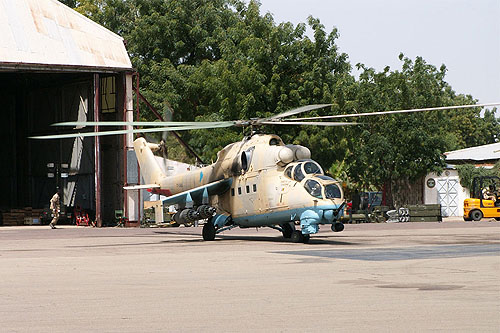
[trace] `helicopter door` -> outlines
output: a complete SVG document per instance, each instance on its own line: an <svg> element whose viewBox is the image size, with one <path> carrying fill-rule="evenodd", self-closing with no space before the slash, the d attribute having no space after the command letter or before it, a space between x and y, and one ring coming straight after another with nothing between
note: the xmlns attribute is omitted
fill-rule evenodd
<svg viewBox="0 0 500 333"><path fill-rule="evenodd" d="M243 216L254 215L260 206L260 202L258 194L258 179L257 174L252 172L237 180L235 183L234 191L231 192L232 210L233 216Z"/></svg>

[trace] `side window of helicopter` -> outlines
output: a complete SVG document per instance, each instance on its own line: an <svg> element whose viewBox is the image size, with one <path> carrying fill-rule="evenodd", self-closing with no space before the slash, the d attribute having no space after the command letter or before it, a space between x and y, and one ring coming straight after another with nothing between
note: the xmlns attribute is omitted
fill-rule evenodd
<svg viewBox="0 0 500 333"><path fill-rule="evenodd" d="M296 165L294 170L293 179L300 182L301 181L305 178L305 177L302 171L302 164L297 164L299 165Z"/></svg>
<svg viewBox="0 0 500 333"><path fill-rule="evenodd" d="M293 179L292 176L292 172L293 166L290 166L286 168L284 173L286 177L291 178L289 179Z"/></svg>
<svg viewBox="0 0 500 333"><path fill-rule="evenodd" d="M304 165L304 170L306 174L318 174L322 173L320 168L319 165L313 162L306 162Z"/></svg>
<svg viewBox="0 0 500 333"><path fill-rule="evenodd" d="M338 186L334 184L330 184L325 186L325 195L327 199L341 198L341 192Z"/></svg>
<svg viewBox="0 0 500 333"><path fill-rule="evenodd" d="M308 193L314 197L318 198L322 198L321 190L321 186L317 181L309 179L305 182L304 186Z"/></svg>
<svg viewBox="0 0 500 333"><path fill-rule="evenodd" d="M269 145L271 146L275 146L279 145L279 140L275 138L273 138L269 141Z"/></svg>

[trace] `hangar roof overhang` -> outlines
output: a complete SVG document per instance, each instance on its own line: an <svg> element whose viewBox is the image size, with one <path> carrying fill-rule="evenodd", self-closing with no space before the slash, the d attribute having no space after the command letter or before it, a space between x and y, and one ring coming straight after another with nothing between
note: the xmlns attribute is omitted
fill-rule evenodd
<svg viewBox="0 0 500 333"><path fill-rule="evenodd" d="M56 0L0 0L0 71L33 71L37 72L52 71L93 72L117 72L132 71L132 66L124 44L123 38L110 31Z"/></svg>
<svg viewBox="0 0 500 333"><path fill-rule="evenodd" d="M452 151L445 153L446 158L446 162L450 163L459 162L490 162L494 163L500 159L500 142L496 143L473 147Z"/></svg>

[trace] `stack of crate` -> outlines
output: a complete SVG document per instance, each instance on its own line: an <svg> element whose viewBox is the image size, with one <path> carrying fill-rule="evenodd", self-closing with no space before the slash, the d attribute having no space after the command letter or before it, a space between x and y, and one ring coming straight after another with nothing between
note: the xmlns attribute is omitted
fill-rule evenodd
<svg viewBox="0 0 500 333"><path fill-rule="evenodd" d="M435 221L442 222L441 208L441 204L421 204L419 205L408 205L407 207L409 210L410 222L437 222Z"/></svg>
<svg viewBox="0 0 500 333"><path fill-rule="evenodd" d="M31 216L33 219L32 224L37 225L41 224L41 217L43 209L32 209L31 212Z"/></svg>
<svg viewBox="0 0 500 333"><path fill-rule="evenodd" d="M24 225L32 225L33 223L32 211L32 207L25 207L24 210Z"/></svg>
<svg viewBox="0 0 500 333"><path fill-rule="evenodd" d="M18 226L25 225L40 224L40 217L42 210L40 209L32 209L32 207L26 207L22 209L11 209L10 211L6 211L2 213L3 219L3 226Z"/></svg>
<svg viewBox="0 0 500 333"><path fill-rule="evenodd" d="M23 209L11 209L10 211L3 213L3 225L6 226L15 226L22 225L24 224L24 220L25 214Z"/></svg>

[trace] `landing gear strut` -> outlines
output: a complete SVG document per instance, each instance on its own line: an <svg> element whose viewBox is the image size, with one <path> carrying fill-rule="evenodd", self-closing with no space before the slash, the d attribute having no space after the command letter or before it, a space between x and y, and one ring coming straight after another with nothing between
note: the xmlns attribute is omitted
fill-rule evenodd
<svg viewBox="0 0 500 333"><path fill-rule="evenodd" d="M285 223L281 225L283 237L286 239L288 239L292 237L292 232L293 234L294 229L291 225L290 223Z"/></svg>

